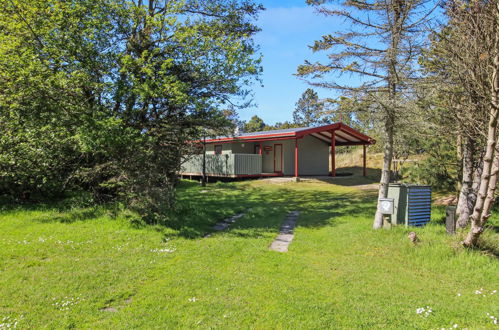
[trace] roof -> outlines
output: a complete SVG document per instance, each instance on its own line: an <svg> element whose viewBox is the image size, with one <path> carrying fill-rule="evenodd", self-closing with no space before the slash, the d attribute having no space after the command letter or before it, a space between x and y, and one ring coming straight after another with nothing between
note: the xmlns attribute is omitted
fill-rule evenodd
<svg viewBox="0 0 499 330"><path fill-rule="evenodd" d="M305 127L274 130L247 133L243 133L230 137L219 137L205 140L207 143L211 143L242 142L240 141L252 142L276 140L292 139L301 138L307 135L310 135L326 143L331 143L332 133L334 131L336 144L337 146L346 145L361 145L374 144L375 140L368 136L342 123L335 123L327 125L315 127Z"/></svg>

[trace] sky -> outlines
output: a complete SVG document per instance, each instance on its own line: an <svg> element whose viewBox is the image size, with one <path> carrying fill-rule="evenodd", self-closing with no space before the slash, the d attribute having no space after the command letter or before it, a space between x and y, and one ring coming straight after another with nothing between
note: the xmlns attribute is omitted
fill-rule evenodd
<svg viewBox="0 0 499 330"><path fill-rule="evenodd" d="M313 54L308 46L325 35L337 30L338 20L330 17L325 17L316 13L314 8L306 4L304 0L262 0L261 2L267 9L261 13L256 24L263 30L255 36L255 42L260 46L260 50L263 56L263 75L261 76L263 87L260 87L258 83L253 86L255 107L244 109L239 112L240 119L248 121L253 115L257 115L268 124L273 124L277 122L291 121L295 104L303 92L311 86L304 81L293 75L297 69L298 65L303 64L305 60L313 60L324 59L325 54ZM319 98L332 97L334 92L323 89L314 88L319 94Z"/></svg>

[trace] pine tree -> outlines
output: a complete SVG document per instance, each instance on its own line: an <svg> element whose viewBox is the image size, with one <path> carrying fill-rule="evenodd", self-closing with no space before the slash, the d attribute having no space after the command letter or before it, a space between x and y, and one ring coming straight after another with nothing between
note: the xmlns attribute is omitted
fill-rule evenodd
<svg viewBox="0 0 499 330"><path fill-rule="evenodd" d="M245 124L244 127L244 131L249 133L250 132L256 132L261 131L265 129L266 125L262 119L256 115L254 115L250 120L250 121Z"/></svg>
<svg viewBox="0 0 499 330"><path fill-rule="evenodd" d="M298 68L298 75L308 79L312 85L338 90L348 96L356 96L373 103L371 109L375 112L383 126L384 136L384 159L379 191L379 198L386 198L391 175L390 171L394 150L395 129L399 119L404 113L407 95L411 92L411 81L416 75L414 65L419 53L419 44L423 35L423 26L433 9L431 0L398 0L384 1L350 0L341 2L341 9L329 8L322 4L334 1L308 0L309 4L316 6L320 14L336 17L344 20L349 29L324 36L311 47L314 52L328 51L328 63L312 63L307 61ZM326 79L329 73L335 73L339 76L346 73L354 77L349 84L342 84L341 81ZM372 228L382 228L382 216L378 207Z"/></svg>
<svg viewBox="0 0 499 330"><path fill-rule="evenodd" d="M317 126L326 123L327 120L324 116L324 104L320 101L317 93L312 89L308 88L301 96L297 102L296 107L293 113L293 119L295 124L306 127Z"/></svg>

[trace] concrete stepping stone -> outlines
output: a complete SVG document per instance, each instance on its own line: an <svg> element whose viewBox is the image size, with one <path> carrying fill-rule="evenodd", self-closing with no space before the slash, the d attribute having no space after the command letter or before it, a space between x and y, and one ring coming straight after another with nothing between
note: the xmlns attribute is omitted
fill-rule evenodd
<svg viewBox="0 0 499 330"><path fill-rule="evenodd" d="M224 220L215 224L213 228L216 231L221 231L227 229L230 225L234 223L239 219L245 215L245 213L240 213ZM211 236L211 234L208 234L204 236L205 238Z"/></svg>
<svg viewBox="0 0 499 330"><path fill-rule="evenodd" d="M272 243L268 249L279 252L287 252L289 244L291 243L294 237L294 233L293 231L296 225L299 214L298 210L289 212L281 226L280 233Z"/></svg>

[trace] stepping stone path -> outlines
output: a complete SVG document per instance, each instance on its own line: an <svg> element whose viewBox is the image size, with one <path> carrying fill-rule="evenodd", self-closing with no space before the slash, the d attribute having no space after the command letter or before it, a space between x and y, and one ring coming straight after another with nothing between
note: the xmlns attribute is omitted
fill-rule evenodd
<svg viewBox="0 0 499 330"><path fill-rule="evenodd" d="M289 244L290 244L294 237L293 231L296 225L296 222L298 218L299 213L300 212L296 211L289 212L281 226L280 233L272 243L270 246L270 250L281 252L287 252Z"/></svg>
<svg viewBox="0 0 499 330"><path fill-rule="evenodd" d="M245 215L245 213L241 213L236 215L235 215L220 222L215 224L216 225L212 228L216 231L221 231L227 229L231 224L236 222L236 220L237 220ZM205 238L211 236L211 234L208 234L204 236Z"/></svg>

